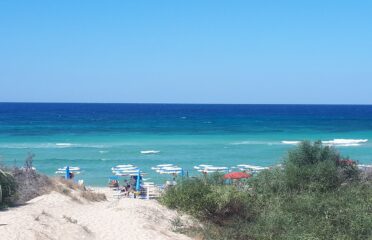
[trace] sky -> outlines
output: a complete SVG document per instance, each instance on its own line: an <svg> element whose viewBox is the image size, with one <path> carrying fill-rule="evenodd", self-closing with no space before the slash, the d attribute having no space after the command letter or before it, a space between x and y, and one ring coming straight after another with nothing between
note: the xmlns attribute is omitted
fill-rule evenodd
<svg viewBox="0 0 372 240"><path fill-rule="evenodd" d="M100 1L88 0L40 1L1 0L0 5L0 102L92 102L137 103L205 103L282 104L372 104L372 1L315 0L309 1L186 0Z"/></svg>

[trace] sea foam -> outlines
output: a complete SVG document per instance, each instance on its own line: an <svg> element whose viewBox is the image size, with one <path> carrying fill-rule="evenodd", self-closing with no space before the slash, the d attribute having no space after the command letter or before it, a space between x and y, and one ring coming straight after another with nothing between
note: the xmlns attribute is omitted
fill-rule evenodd
<svg viewBox="0 0 372 240"><path fill-rule="evenodd" d="M323 144L329 146L341 146L345 147L352 146L359 146L364 143L368 143L368 139L334 139L332 140L322 141ZM302 141L281 141L282 144L295 145L299 144Z"/></svg>
<svg viewBox="0 0 372 240"><path fill-rule="evenodd" d="M282 144L295 145L299 144L301 141L281 141Z"/></svg>
<svg viewBox="0 0 372 240"><path fill-rule="evenodd" d="M58 147L71 147L74 145L71 143L56 143L55 145Z"/></svg>
<svg viewBox="0 0 372 240"><path fill-rule="evenodd" d="M139 152L142 154L156 154L160 152L161 151L153 150L144 150Z"/></svg>
<svg viewBox="0 0 372 240"><path fill-rule="evenodd" d="M71 148L106 148L111 146L109 146L96 144L92 144L64 143L60 142L62 143L14 143L0 144L0 148L19 149L46 149Z"/></svg>
<svg viewBox="0 0 372 240"><path fill-rule="evenodd" d="M278 142L261 141L260 141L242 141L238 142L234 142L230 144L232 145L271 145L278 144Z"/></svg>
<svg viewBox="0 0 372 240"><path fill-rule="evenodd" d="M368 141L368 139L333 139L335 140L326 141L322 141L322 143L326 145L337 146L359 146L364 143L367 143Z"/></svg>

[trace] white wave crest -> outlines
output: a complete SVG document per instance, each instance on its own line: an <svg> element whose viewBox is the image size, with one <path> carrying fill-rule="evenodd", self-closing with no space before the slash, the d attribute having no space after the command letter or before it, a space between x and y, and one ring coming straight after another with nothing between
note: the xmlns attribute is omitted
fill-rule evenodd
<svg viewBox="0 0 372 240"><path fill-rule="evenodd" d="M281 141L282 144L292 145L296 145L300 143L302 141Z"/></svg>
<svg viewBox="0 0 372 240"><path fill-rule="evenodd" d="M367 143L368 141L368 139L333 139L335 140L326 141L322 141L323 144L330 145L335 145L348 146L359 145L363 143Z"/></svg>
<svg viewBox="0 0 372 240"><path fill-rule="evenodd" d="M144 150L139 152L142 154L156 154L160 152L161 151L153 150Z"/></svg>
<svg viewBox="0 0 372 240"><path fill-rule="evenodd" d="M57 147L64 148L71 147L74 145L71 143L57 143L55 144Z"/></svg>
<svg viewBox="0 0 372 240"><path fill-rule="evenodd" d="M60 142L62 143L14 143L0 144L0 148L20 149L53 149L53 148L57 149L62 148L106 148L111 146L100 145L98 144L90 144L66 143Z"/></svg>
<svg viewBox="0 0 372 240"><path fill-rule="evenodd" d="M322 141L323 144L329 146L340 146L344 147L353 146L359 146L364 143L368 143L368 139L334 139L332 140ZM282 144L296 145L300 143L302 141L281 141Z"/></svg>
<svg viewBox="0 0 372 240"><path fill-rule="evenodd" d="M229 144L232 145L273 145L278 144L278 142L274 142L260 141L241 141L239 142L234 142Z"/></svg>

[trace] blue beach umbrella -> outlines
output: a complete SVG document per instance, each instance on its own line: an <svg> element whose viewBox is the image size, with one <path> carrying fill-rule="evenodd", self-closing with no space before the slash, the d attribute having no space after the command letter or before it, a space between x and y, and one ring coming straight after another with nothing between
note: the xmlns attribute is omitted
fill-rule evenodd
<svg viewBox="0 0 372 240"><path fill-rule="evenodd" d="M136 191L139 191L140 189L140 180L141 174L140 173L140 169L138 169L138 172L136 184Z"/></svg>
<svg viewBox="0 0 372 240"><path fill-rule="evenodd" d="M69 179L70 177L70 175L69 166L66 167L66 172L65 179Z"/></svg>

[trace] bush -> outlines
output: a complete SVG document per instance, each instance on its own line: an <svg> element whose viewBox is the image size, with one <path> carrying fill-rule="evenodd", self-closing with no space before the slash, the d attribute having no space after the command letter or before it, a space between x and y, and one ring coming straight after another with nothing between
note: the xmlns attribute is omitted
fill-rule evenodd
<svg viewBox="0 0 372 240"><path fill-rule="evenodd" d="M266 200L264 205L257 203L256 207L261 209L259 214L254 222L246 223L246 227L249 232L250 236L256 239L369 239L372 235L372 226L371 207L369 203L372 201L372 187L364 184L352 184L340 187L337 191L321 192L304 192L293 194L284 192L276 197L272 197Z"/></svg>
<svg viewBox="0 0 372 240"><path fill-rule="evenodd" d="M201 179L187 179L168 189L164 195L160 199L162 203L170 208L174 209L178 209L200 218L204 218L208 217L209 213L209 209L212 203L208 201L212 200L206 197L212 192L211 185L207 184Z"/></svg>
<svg viewBox="0 0 372 240"><path fill-rule="evenodd" d="M17 184L15 179L13 175L10 172L0 169L0 184L1 188L0 197L0 208L2 208L13 204L17 198L16 192L17 188Z"/></svg>
<svg viewBox="0 0 372 240"><path fill-rule="evenodd" d="M210 220L215 223L222 224L227 221L232 217L237 218L246 218L250 217L249 206L249 193L238 191L237 187L217 184L212 183L219 183L219 181L215 181L217 177L213 176L213 179L195 178L182 181L177 185L167 190L165 194L161 197L160 201L169 208L176 209L186 212L199 219L206 220Z"/></svg>
<svg viewBox="0 0 372 240"><path fill-rule="evenodd" d="M301 143L298 147L289 152L287 157L284 161L284 178L286 186L291 190L296 190L325 191L335 189L343 183L347 181L352 181L356 179L358 175L357 165L350 160L342 158L335 148L327 146L323 146L321 142L319 141L312 144L306 141Z"/></svg>
<svg viewBox="0 0 372 240"><path fill-rule="evenodd" d="M199 229L193 229L193 233L198 232L206 239L328 239L372 239L372 185L368 172L360 176L355 162L343 157L332 147L324 146L319 142L314 143L304 142L288 153L283 163L283 168L274 168L270 170L263 171L256 176L245 181L246 186L238 189L231 185L222 185L219 177L213 176L206 178L187 180L168 190L161 200L166 206L186 212L198 218L203 223L203 227Z"/></svg>
<svg viewBox="0 0 372 240"><path fill-rule="evenodd" d="M22 169L15 168L13 171L13 175L15 180L17 184L17 200L13 203L18 204L23 204L32 199L36 197L50 192L54 188L54 184L52 180L48 177L44 175L40 174L35 171L31 169Z"/></svg>

